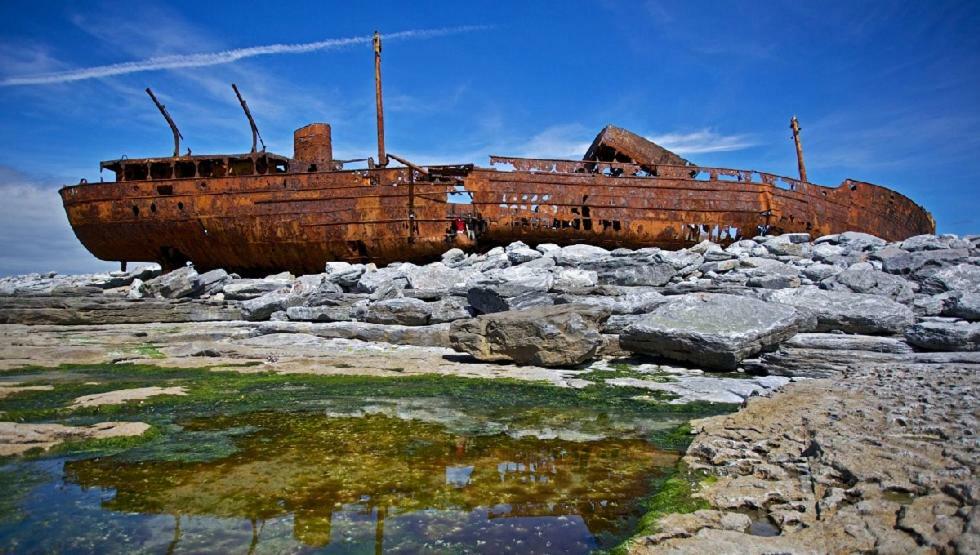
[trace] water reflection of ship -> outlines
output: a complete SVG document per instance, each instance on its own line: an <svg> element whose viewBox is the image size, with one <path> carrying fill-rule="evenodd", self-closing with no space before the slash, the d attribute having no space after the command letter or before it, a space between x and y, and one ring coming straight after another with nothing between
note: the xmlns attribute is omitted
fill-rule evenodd
<svg viewBox="0 0 980 555"><path fill-rule="evenodd" d="M310 547L329 546L341 514L347 527L353 517L361 526L373 519L377 549L384 543L386 520L432 510L457 513L460 518L485 510L487 522L510 518L578 515L591 535L616 532L636 500L648 492L650 473L673 465L678 455L658 450L643 440L606 440L582 443L482 435L463 439L446 431L442 426L375 415L362 418L309 419L282 415L262 421L262 430L243 439L236 454L210 462L119 461L112 458L67 462L66 479L85 487L112 488L116 496L103 502L104 509L147 514L171 514L176 518L174 546L181 541L180 517L241 518L251 522L253 547L259 543L266 520L292 516L293 538ZM448 479L447 468L473 467L465 484Z"/></svg>

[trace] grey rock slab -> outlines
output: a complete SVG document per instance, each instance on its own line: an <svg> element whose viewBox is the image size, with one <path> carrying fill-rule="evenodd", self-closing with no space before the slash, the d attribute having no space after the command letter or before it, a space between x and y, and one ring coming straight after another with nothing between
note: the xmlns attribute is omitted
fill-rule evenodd
<svg viewBox="0 0 980 555"><path fill-rule="evenodd" d="M154 296L173 299L196 296L203 292L204 288L199 275L192 266L186 266L144 282L144 289L146 293Z"/></svg>
<svg viewBox="0 0 980 555"><path fill-rule="evenodd" d="M368 323L392 325L419 326L428 325L432 314L432 308L429 303L415 298L402 297L389 299L372 303L367 308L364 319Z"/></svg>
<svg viewBox="0 0 980 555"><path fill-rule="evenodd" d="M644 292L614 296L565 294L555 298L555 304L582 304L605 309L615 315L648 313L671 299L655 291L646 291Z"/></svg>
<svg viewBox="0 0 980 555"><path fill-rule="evenodd" d="M793 308L741 296L699 293L680 296L660 306L625 329L620 336L621 347L630 351L661 356L676 360L689 361L705 368L734 370L743 359L786 340L798 331L798 314Z"/></svg>
<svg viewBox="0 0 980 555"><path fill-rule="evenodd" d="M967 292L954 297L949 308L943 311L944 315L962 318L971 321L980 321L980 293L976 292Z"/></svg>
<svg viewBox="0 0 980 555"><path fill-rule="evenodd" d="M899 276L879 271L872 268L859 269L854 266L822 281L820 287L829 290L837 290L878 295L887 297L904 304L911 302L914 297L914 291L912 283Z"/></svg>
<svg viewBox="0 0 980 555"><path fill-rule="evenodd" d="M882 252L876 253L882 262L884 272L898 274L912 274L928 268L939 269L955 265L968 259L970 254L968 249L949 249L926 251L921 251L910 253L897 249L893 251L887 248L882 251L888 250L887 256L882 256Z"/></svg>
<svg viewBox="0 0 980 555"><path fill-rule="evenodd" d="M855 250L859 251L868 250L877 247L884 247L887 243L885 240L870 234L859 232L849 231L840 234L838 237L838 244L848 250Z"/></svg>
<svg viewBox="0 0 980 555"><path fill-rule="evenodd" d="M586 262L593 261L605 257L609 255L609 251L600 247L584 244L580 244L563 247L558 251L554 253L555 260L558 265L567 266L578 266Z"/></svg>
<svg viewBox="0 0 980 555"><path fill-rule="evenodd" d="M471 318L475 315L475 311L471 308L465 298L450 296L431 304L431 312L430 323L434 324L439 323L446 323L463 319Z"/></svg>
<svg viewBox="0 0 980 555"><path fill-rule="evenodd" d="M806 318L806 323L801 324L801 331L842 331L847 333L870 334L894 334L903 332L905 328L914 323L914 314L910 308L885 297L875 295L838 291L828 291L809 286L796 289L787 289L772 291L767 298L771 301L792 306L801 312Z"/></svg>
<svg viewBox="0 0 980 555"><path fill-rule="evenodd" d="M239 305L244 319L251 321L259 321L269 319L274 312L285 311L290 307L302 304L302 297L293 295L287 290L272 291L256 298L243 301Z"/></svg>
<svg viewBox="0 0 980 555"><path fill-rule="evenodd" d="M980 323L949 319L920 322L910 327L905 334L905 338L911 344L921 349L937 351L975 351L980 350Z"/></svg>
<svg viewBox="0 0 980 555"><path fill-rule="evenodd" d="M479 360L492 361L512 361L516 363L552 367L574 366L595 358L604 341L599 329L610 314L606 311L583 305L559 305L485 315L473 319L457 321L451 324L450 339L455 350L469 353Z"/></svg>
<svg viewBox="0 0 980 555"><path fill-rule="evenodd" d="M450 347L449 336L449 324L439 324L424 326L408 326L375 324L360 322L333 322L327 323L270 321L259 324L258 331L261 335L283 333L308 334L330 339L334 338L417 346Z"/></svg>
<svg viewBox="0 0 980 555"><path fill-rule="evenodd" d="M961 263L939 270L925 279L922 286L923 293L940 293L946 291L954 291L980 293L980 267L972 264ZM935 253L944 251L931 251Z"/></svg>
<svg viewBox="0 0 980 555"><path fill-rule="evenodd" d="M234 279L223 286L221 290L227 300L246 300L256 298L270 292L279 290L288 287L292 285L292 279Z"/></svg>

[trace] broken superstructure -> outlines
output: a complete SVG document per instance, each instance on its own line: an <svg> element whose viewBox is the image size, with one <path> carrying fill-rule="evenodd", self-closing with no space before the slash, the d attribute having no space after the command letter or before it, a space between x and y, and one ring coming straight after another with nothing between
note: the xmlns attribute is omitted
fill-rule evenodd
<svg viewBox="0 0 980 555"><path fill-rule="evenodd" d="M884 187L849 179L834 188L807 183L796 117L791 120L801 180L750 170L698 166L626 129L608 126L599 133L582 160L553 160L490 156L490 169L469 164L421 166L385 151L380 71L381 40L376 34L374 45L379 159L365 158L367 168L349 169L333 158L331 130L327 123L313 123L295 131L292 158L257 150L258 128L237 87L233 86L252 129L252 149L244 155L180 155L180 132L163 105L148 91L174 133L175 148L173 157L109 160L100 166L115 173L115 182L82 183L60 189L69 220L80 242L102 260L159 262L167 269L192 261L199 269L222 268L251 274L287 270L299 273L321 272L326 261L386 262L432 260L452 246L473 250L520 240L527 242L586 243L608 247L684 247L708 238L722 244L765 233L806 232L814 236L851 230L864 231L892 241L936 230L931 215L908 198ZM461 195L469 202L452 202Z"/></svg>

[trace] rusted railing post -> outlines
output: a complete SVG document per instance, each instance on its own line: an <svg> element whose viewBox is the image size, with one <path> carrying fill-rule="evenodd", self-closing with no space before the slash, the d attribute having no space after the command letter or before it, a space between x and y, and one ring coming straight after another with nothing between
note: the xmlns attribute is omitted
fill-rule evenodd
<svg viewBox="0 0 980 555"><path fill-rule="evenodd" d="M793 132L793 138L795 145L797 156L800 181L804 183L808 183L805 165L804 163L802 146L799 134L801 130L797 117L794 115L791 119L790 127Z"/></svg>
<svg viewBox="0 0 980 555"><path fill-rule="evenodd" d="M388 160L385 152L384 135L384 123L382 93L381 74L381 51L382 49L380 32L375 31L373 39L375 67L376 101L377 124L378 146L378 165L383 167L387 165Z"/></svg>

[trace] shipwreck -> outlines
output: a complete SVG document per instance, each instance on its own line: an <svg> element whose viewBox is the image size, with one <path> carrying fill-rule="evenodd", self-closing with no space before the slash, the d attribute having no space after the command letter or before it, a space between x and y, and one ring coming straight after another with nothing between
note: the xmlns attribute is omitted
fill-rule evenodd
<svg viewBox="0 0 980 555"><path fill-rule="evenodd" d="M69 221L78 239L94 256L107 261L160 263L166 270L191 262L201 271L220 267L248 275L274 272L319 273L328 261L370 262L431 261L453 246L472 251L520 240L530 243L587 243L610 248L685 247L707 239L724 244L761 234L804 232L816 236L854 230L893 240L936 231L933 217L914 201L888 188L848 178L834 188L807 181L798 121L790 120L800 173L798 179L752 170L698 166L632 132L611 125L603 129L580 161L490 156L488 168L470 164L422 166L385 151L381 77L381 38L376 32L374 42L378 150L376 159L334 160L330 124L313 123L295 131L293 157L266 152L252 114L237 87L233 86L252 130L252 147L249 153L218 155L181 154L179 129L164 106L146 89L174 133L174 155L156 158L125 158L101 162L100 169L114 173L114 181L68 185L59 190Z"/></svg>

